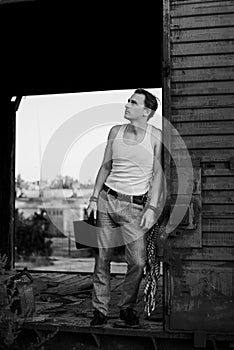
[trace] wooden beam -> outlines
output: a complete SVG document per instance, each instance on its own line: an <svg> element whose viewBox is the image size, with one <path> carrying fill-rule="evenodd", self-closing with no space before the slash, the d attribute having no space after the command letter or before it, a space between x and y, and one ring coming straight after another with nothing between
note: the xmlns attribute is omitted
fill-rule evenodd
<svg viewBox="0 0 234 350"><path fill-rule="evenodd" d="M6 254L8 260L7 261L6 269L8 270L13 267L13 248L14 226L14 212L15 190L15 105L10 100L10 96L1 98L1 115L5 121L4 134L8 136L6 138L0 137L0 162L1 166L0 179L0 203L1 223L0 246L0 254Z"/></svg>
<svg viewBox="0 0 234 350"><path fill-rule="evenodd" d="M37 1L38 3L38 0L0 0L0 5L4 5L15 4L24 3L31 2L35 2Z"/></svg>

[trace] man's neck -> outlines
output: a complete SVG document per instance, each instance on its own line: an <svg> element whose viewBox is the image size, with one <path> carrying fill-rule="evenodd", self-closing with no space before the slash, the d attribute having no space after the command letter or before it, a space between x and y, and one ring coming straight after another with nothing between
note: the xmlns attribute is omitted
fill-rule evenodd
<svg viewBox="0 0 234 350"><path fill-rule="evenodd" d="M129 131L130 131L135 134L140 134L147 129L148 124L147 122L141 123L137 122L133 121L135 122L130 122L129 127Z"/></svg>

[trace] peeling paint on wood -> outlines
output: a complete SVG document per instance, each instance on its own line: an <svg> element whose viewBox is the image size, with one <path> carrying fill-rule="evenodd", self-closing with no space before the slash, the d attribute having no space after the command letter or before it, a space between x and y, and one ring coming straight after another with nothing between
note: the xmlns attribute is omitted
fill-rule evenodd
<svg viewBox="0 0 234 350"><path fill-rule="evenodd" d="M229 40L234 38L234 29L233 27L229 27L229 29L223 28L206 28L206 30L202 29L181 30L180 28L176 29L177 30L172 30L171 34L172 36L172 42L185 42L189 41L189 42L193 41L195 42L204 41L215 40L213 41L220 40Z"/></svg>
<svg viewBox="0 0 234 350"><path fill-rule="evenodd" d="M223 217L224 221L222 222L226 222L227 227L230 226L231 224L231 228L234 232L233 225L233 220L230 225L229 224L229 219L233 218L234 216L234 205L232 204L225 204L221 205L217 204L215 205L203 204L203 217L206 218L212 218L213 221L215 218L219 218L219 223Z"/></svg>
<svg viewBox="0 0 234 350"><path fill-rule="evenodd" d="M188 149L209 148L222 148L223 146L232 148L233 144L233 135L220 135L220 134L215 136L205 135L201 135L183 136L183 140L186 145ZM181 149L181 140L176 136L172 136L172 147L175 149Z"/></svg>
<svg viewBox="0 0 234 350"><path fill-rule="evenodd" d="M209 231L211 232L202 232L202 242L203 246L219 246L226 247L231 246L229 247L234 247L234 232L215 232Z"/></svg>
<svg viewBox="0 0 234 350"><path fill-rule="evenodd" d="M185 82L183 83L192 82L199 82L206 81L221 80L232 81L234 74L234 67L222 67L214 68L208 67L206 68L187 68L175 69L171 69L172 75L172 83L177 82ZM217 113L220 119L225 118L225 113L219 112L220 111L211 110L212 114L211 115L211 120ZM205 110L204 113L207 111L208 115L205 114L206 119L209 120L209 111ZM188 112L191 114L194 112L199 114L198 111L192 110ZM232 119L233 114L230 114L230 119ZM224 109L227 110L227 108ZM179 114L179 109L178 112Z"/></svg>
<svg viewBox="0 0 234 350"><path fill-rule="evenodd" d="M227 179L228 178L220 176L222 177L205 177L203 182L202 185L202 190L234 190L234 178L230 177L227 182Z"/></svg>
<svg viewBox="0 0 234 350"><path fill-rule="evenodd" d="M233 24L233 16L230 12L225 14L219 14L209 15L203 16L205 15L194 17L193 21L192 22L190 17L188 17L172 18L172 30L180 28L180 29L184 29L199 28L203 27L207 28L212 27L223 27L232 26Z"/></svg>
<svg viewBox="0 0 234 350"><path fill-rule="evenodd" d="M234 220L233 215L230 215L229 218L214 218L216 217L208 218L204 218L203 216L202 222L202 226L204 231L209 232L233 232L234 235Z"/></svg>
<svg viewBox="0 0 234 350"><path fill-rule="evenodd" d="M229 94L231 95L219 95L211 96L213 95L201 96L192 96L174 97L172 100L172 106L171 104L172 109L188 109L195 108L193 109L213 108L234 107L234 94ZM234 57L234 56L233 56L232 61L233 63Z"/></svg>
<svg viewBox="0 0 234 350"><path fill-rule="evenodd" d="M190 249L186 249L180 250L180 256L183 261L201 261L201 265L205 261L211 261L215 262L219 261L221 262L230 261L234 261L234 248L232 247L207 247L203 246L202 249L195 249L197 248Z"/></svg>
<svg viewBox="0 0 234 350"><path fill-rule="evenodd" d="M205 204L226 204L231 203L229 204L234 204L234 191L230 191L219 191L218 192L214 191L203 191L202 196L202 203Z"/></svg>
<svg viewBox="0 0 234 350"><path fill-rule="evenodd" d="M175 69L204 68L216 68L220 67L221 68L231 66L229 67L233 67L233 64L234 54L230 54L226 55L222 54L217 54L215 55L208 55L178 56L173 57L171 64L171 70Z"/></svg>
<svg viewBox="0 0 234 350"><path fill-rule="evenodd" d="M173 329L177 329L183 326L186 329L200 329L226 331L232 331L234 327L233 290L233 275L234 265L228 267L207 265L197 262L192 262L184 265L183 275L183 279L175 277L173 277L173 288L171 304L172 313L170 321L171 321L170 325Z"/></svg>
<svg viewBox="0 0 234 350"><path fill-rule="evenodd" d="M190 169L183 167L179 167L175 168L173 167L171 171L171 186L170 190L172 195L176 194L180 196L193 194L200 194L201 192L201 170L202 169L193 167L193 171L191 173L191 169ZM178 189L178 183L180 183L180 187Z"/></svg>
<svg viewBox="0 0 234 350"><path fill-rule="evenodd" d="M201 109L200 106L196 106L200 108L192 109L183 109L177 108L179 109L174 109L172 115L172 121L175 122L191 122L208 121L212 122L218 120L222 121L223 120L233 120L234 118L234 109L232 106L231 108L226 106L219 108L207 108ZM201 77L203 73L204 72L199 72L199 76ZM196 71L193 75L197 76Z"/></svg>
<svg viewBox="0 0 234 350"><path fill-rule="evenodd" d="M221 1L217 1L211 2L203 1L201 4L200 2L196 3L191 3L187 2L183 4L177 1L173 2L171 2L171 17L192 16L203 15L220 14L225 13L227 14L234 13L234 7L233 2L232 0L226 1L227 0L223 0Z"/></svg>
<svg viewBox="0 0 234 350"><path fill-rule="evenodd" d="M197 157L201 159L201 162L225 162L229 161L229 158L234 155L234 149L223 148L221 149L197 149L189 150L190 155L192 159L192 160L197 158ZM179 161L179 166L183 166L184 163L187 164L187 153L182 150L178 149L173 149L172 152L172 156L178 163Z"/></svg>
<svg viewBox="0 0 234 350"><path fill-rule="evenodd" d="M181 122L174 122L174 126L181 136L188 135L199 135L228 134L233 133L234 135L234 120L232 121L202 121L202 122L198 120L199 121L193 122L187 122L186 124ZM173 132L173 136L177 133Z"/></svg>
<svg viewBox="0 0 234 350"><path fill-rule="evenodd" d="M224 94L228 93L229 94L233 94L234 92L234 86L233 81L223 81L225 82L219 81L214 81L204 82L200 81L198 82L180 82L172 83L171 88L171 92L172 96L182 96L197 95L195 96L204 95L209 95Z"/></svg>

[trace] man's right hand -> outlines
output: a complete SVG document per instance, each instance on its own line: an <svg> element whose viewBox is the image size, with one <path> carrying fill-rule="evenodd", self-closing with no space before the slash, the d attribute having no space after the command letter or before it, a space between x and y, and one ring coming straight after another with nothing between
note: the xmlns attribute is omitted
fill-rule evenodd
<svg viewBox="0 0 234 350"><path fill-rule="evenodd" d="M90 201L89 205L87 209L87 213L88 217L90 216L91 212L93 212L94 220L98 219L97 218L97 202L95 201Z"/></svg>

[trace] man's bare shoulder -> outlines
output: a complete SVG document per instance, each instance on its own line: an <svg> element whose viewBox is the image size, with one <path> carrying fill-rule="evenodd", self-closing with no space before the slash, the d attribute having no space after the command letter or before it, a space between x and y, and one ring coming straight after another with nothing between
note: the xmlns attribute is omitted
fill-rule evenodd
<svg viewBox="0 0 234 350"><path fill-rule="evenodd" d="M154 133L161 134L162 132L162 130L158 128L151 124L152 126L152 133Z"/></svg>
<svg viewBox="0 0 234 350"><path fill-rule="evenodd" d="M116 136L118 132L122 125L113 125L115 126L111 127L111 129L110 129L108 138L113 140Z"/></svg>
<svg viewBox="0 0 234 350"><path fill-rule="evenodd" d="M154 143L156 143L160 141L161 143L162 137L162 130L157 128L153 125L152 126L152 138Z"/></svg>

